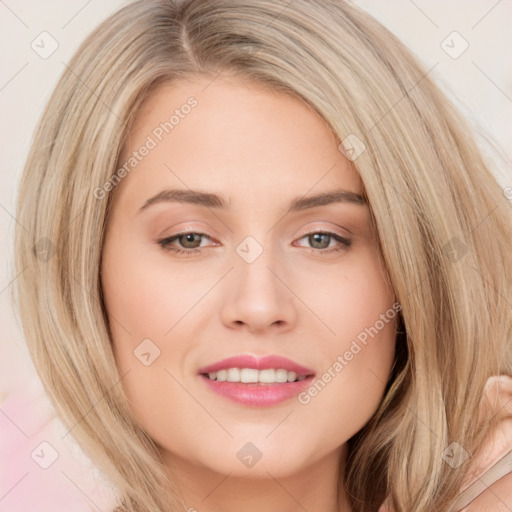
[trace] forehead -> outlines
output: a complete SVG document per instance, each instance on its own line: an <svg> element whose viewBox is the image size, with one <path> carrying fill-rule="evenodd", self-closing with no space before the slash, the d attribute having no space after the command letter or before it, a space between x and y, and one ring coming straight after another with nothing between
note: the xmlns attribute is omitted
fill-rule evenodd
<svg viewBox="0 0 512 512"><path fill-rule="evenodd" d="M120 166L145 146L150 147L118 188L130 187L134 193L149 195L165 185L215 190L234 189L239 194L246 192L254 196L266 192L278 196L288 192L291 197L340 186L355 193L362 193L362 184L357 173L339 150L336 138L323 118L299 98L270 89L254 82L231 77L195 77L161 85L153 91L139 110L121 155Z"/></svg>

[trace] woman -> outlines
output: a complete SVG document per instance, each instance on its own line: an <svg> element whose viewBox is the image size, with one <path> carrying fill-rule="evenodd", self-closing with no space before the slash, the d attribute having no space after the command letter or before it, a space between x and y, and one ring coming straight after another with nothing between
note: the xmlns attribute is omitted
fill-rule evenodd
<svg viewBox="0 0 512 512"><path fill-rule="evenodd" d="M457 510L466 505L463 490L512 448L505 425L512 364L510 356L512 263L510 206L473 144L465 124L404 47L368 15L346 2L170 1L145 0L129 4L96 29L78 51L58 85L38 129L21 184L18 221L28 229L17 232L20 305L29 348L46 390L74 436L119 489L121 511L235 510L410 511ZM494 503L496 486L479 495L480 503ZM510 477L497 496L510 500Z"/></svg>

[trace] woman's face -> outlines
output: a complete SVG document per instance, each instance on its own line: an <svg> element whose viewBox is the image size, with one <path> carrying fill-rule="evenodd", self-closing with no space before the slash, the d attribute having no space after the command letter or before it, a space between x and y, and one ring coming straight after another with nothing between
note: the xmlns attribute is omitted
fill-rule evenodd
<svg viewBox="0 0 512 512"><path fill-rule="evenodd" d="M252 477L287 476L322 462L335 469L348 439L361 429L379 405L393 362L397 314L371 227L369 206L357 198L363 193L362 183L323 120L301 101L237 79L218 77L168 83L154 92L138 115L120 162L127 175L117 184L103 252L102 283L117 364L136 419L161 448L169 466L187 465L218 473ZM240 355L248 358L222 363L216 374L209 366Z"/></svg>

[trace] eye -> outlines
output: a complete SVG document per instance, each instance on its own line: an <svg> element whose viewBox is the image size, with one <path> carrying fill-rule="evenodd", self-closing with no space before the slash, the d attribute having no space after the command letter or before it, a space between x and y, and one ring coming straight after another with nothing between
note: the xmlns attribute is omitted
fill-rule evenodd
<svg viewBox="0 0 512 512"><path fill-rule="evenodd" d="M200 249L202 240L206 238L212 240L209 236L203 233L193 232L184 232L159 240L158 242L164 249L181 254L190 254L200 252ZM175 242L179 243L181 247L175 245Z"/></svg>
<svg viewBox="0 0 512 512"><path fill-rule="evenodd" d="M317 232L313 232L306 235L299 240L307 239L312 253L320 253L320 254L332 252L337 252L348 248L352 245L352 241L334 232L324 231L319 231ZM330 244L334 241L334 247Z"/></svg>
<svg viewBox="0 0 512 512"><path fill-rule="evenodd" d="M203 233L195 232L182 232L158 241L158 244L165 249L180 254L189 255L201 252L201 247L206 247L201 242L206 239L213 240L209 236ZM352 241L334 232L325 231L311 232L298 240L306 239L310 245L311 253L316 254L332 253L347 249L352 245Z"/></svg>

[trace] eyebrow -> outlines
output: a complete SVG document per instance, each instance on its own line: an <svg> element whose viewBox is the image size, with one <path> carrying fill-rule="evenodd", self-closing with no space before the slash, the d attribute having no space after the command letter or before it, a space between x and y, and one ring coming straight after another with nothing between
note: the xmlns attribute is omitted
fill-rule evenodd
<svg viewBox="0 0 512 512"><path fill-rule="evenodd" d="M147 199L139 209L138 213L142 212L152 205L160 203L173 202L193 204L203 206L208 208L225 209L229 207L230 201L217 194L188 189L166 189ZM366 205L367 201L362 195L349 191L341 189L337 189L332 191L320 193L316 195L307 197L303 196L294 199L289 206L288 213L301 211L334 203L345 203L359 205Z"/></svg>

